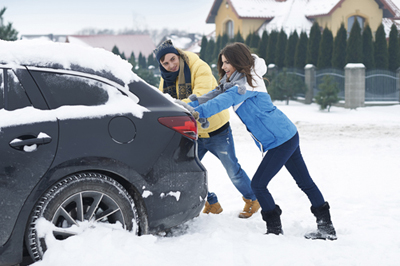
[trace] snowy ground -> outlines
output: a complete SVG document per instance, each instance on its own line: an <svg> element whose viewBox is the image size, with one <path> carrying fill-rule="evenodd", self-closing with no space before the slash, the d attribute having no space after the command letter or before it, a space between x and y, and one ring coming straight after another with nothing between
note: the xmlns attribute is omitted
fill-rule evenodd
<svg viewBox="0 0 400 266"><path fill-rule="evenodd" d="M336 107L331 108L331 112L320 111L318 105L306 105L292 101L288 107L279 101L276 105L297 125L300 135L300 144L305 161L314 180L331 206L332 219L338 235L338 241L305 240L303 234L316 228L315 220L310 211L310 204L307 198L298 188L285 168L269 184L269 189L282 210L283 236L265 235L265 225L259 213L246 220L237 217L244 204L239 193L231 183L219 161L211 155L206 155L203 162L209 172L209 189L217 194L224 211L218 215L201 215L175 231L173 237L147 236L138 237L122 230L100 227L64 241L51 244L42 261L33 266L108 265L192 265L319 265L400 265L400 115L400 105L381 107L369 107L352 110ZM262 158L260 153L236 115L232 114L231 122L239 161L250 177L254 174Z"/></svg>

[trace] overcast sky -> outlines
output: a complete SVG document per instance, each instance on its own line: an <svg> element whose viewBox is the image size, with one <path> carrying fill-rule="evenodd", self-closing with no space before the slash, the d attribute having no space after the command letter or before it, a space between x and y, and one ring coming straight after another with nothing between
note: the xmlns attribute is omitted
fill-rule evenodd
<svg viewBox="0 0 400 266"><path fill-rule="evenodd" d="M164 29L162 28L185 30L189 32L194 32L202 34L208 34L215 29L215 24L206 24L205 22L214 0L0 0L0 9L6 6L7 10L3 16L5 24L12 23L14 28L21 34L73 34L83 29L89 28L100 29L111 29L117 31L125 29Z"/></svg>

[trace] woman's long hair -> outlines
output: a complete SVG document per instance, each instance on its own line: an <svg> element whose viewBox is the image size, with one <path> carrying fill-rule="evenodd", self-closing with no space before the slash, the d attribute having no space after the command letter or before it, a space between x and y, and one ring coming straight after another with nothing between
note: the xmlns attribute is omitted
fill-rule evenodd
<svg viewBox="0 0 400 266"><path fill-rule="evenodd" d="M223 63L222 60L222 54L226 59L239 73L243 73L247 78L247 82L250 86L254 88L253 82L253 78L251 74L251 69L254 68L254 59L251 53L249 47L242 43L237 42L229 44L223 48L219 54L218 59L217 66L219 74L219 81L225 76L225 72L222 68Z"/></svg>

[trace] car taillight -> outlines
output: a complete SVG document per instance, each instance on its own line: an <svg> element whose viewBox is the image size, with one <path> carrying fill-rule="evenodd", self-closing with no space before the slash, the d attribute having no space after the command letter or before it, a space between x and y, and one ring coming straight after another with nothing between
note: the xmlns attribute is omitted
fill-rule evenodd
<svg viewBox="0 0 400 266"><path fill-rule="evenodd" d="M192 139L197 140L198 135L197 132L197 124L195 119L191 116L177 116L175 117L162 117L158 119L159 122L165 126L174 130Z"/></svg>

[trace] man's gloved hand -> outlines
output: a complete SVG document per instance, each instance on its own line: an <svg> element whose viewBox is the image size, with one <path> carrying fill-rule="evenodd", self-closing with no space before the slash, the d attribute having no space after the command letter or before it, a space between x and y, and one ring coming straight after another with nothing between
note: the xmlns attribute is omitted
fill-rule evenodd
<svg viewBox="0 0 400 266"><path fill-rule="evenodd" d="M210 124L208 120L206 119L208 118L199 118L196 120L200 122L198 123L200 123L202 128L205 129L207 129L208 128ZM197 112L196 112L197 114L199 113Z"/></svg>
<svg viewBox="0 0 400 266"><path fill-rule="evenodd" d="M193 117L197 120L199 119L199 113L196 111L194 111L191 113Z"/></svg>

